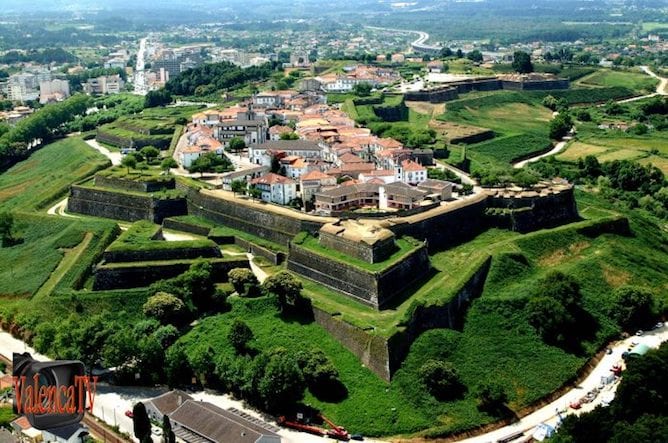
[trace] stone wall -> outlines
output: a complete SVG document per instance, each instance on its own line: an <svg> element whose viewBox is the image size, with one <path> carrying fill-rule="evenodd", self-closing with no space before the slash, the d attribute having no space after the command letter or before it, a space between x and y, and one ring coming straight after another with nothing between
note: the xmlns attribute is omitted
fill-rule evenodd
<svg viewBox="0 0 668 443"><path fill-rule="evenodd" d="M454 100L458 98L458 92L457 88L448 86L435 89L418 91L412 91L406 92L404 96L406 101L418 101L434 103L442 103L448 101Z"/></svg>
<svg viewBox="0 0 668 443"><path fill-rule="evenodd" d="M148 286L157 281L175 277L187 271L192 263L185 261L165 262L130 263L126 265L98 265L94 272L95 280L93 290L123 289ZM247 257L230 259L216 259L209 261L212 265L215 282L227 282L227 273L233 268L250 268Z"/></svg>
<svg viewBox="0 0 668 443"><path fill-rule="evenodd" d="M238 237L234 237L234 244L244 249L249 252L255 256L263 257L273 264L275 265L279 265L285 261L286 255L281 252L275 252L251 242L244 239Z"/></svg>
<svg viewBox="0 0 668 443"><path fill-rule="evenodd" d="M546 196L524 197L503 197L489 196L488 201L488 207L503 209L504 211L492 216L500 226L521 232L528 232L540 229L552 227L575 221L579 219L573 188Z"/></svg>
<svg viewBox="0 0 668 443"><path fill-rule="evenodd" d="M387 340L353 325L343 320L338 316L330 314L313 306L313 313L315 321L322 327L335 339L360 359L362 363L383 380L390 381L391 375L389 364L390 358Z"/></svg>
<svg viewBox="0 0 668 443"><path fill-rule="evenodd" d="M461 328L466 311L472 300L480 296L491 262L489 257L472 274L463 284L448 304L441 305L415 306L405 328L387 339L349 323L342 319L337 315L333 315L315 307L313 309L315 321L346 348L359 358L362 363L383 380L390 381L394 373L398 370L409 351L412 344L423 332L433 328Z"/></svg>
<svg viewBox="0 0 668 443"><path fill-rule="evenodd" d="M393 298L428 273L430 269L430 265L426 245L422 245L408 254L400 261L379 272L368 271L324 256L311 251L301 246L291 243L288 258L288 269L294 272L324 285L357 301L378 309L385 305Z"/></svg>
<svg viewBox="0 0 668 443"><path fill-rule="evenodd" d="M568 79L554 79L550 80L540 80L518 81L514 81L502 80L501 83L503 89L510 90L523 90L527 91L544 90L556 90L567 89L570 87L570 83Z"/></svg>
<svg viewBox="0 0 668 443"><path fill-rule="evenodd" d="M103 260L107 263L126 262L149 261L175 260L194 259L201 257L204 258L220 258L222 255L219 248L213 245L206 247L177 247L166 249L149 249L120 251L105 251L103 254ZM164 243L175 243L173 242L167 242L161 241Z"/></svg>
<svg viewBox="0 0 668 443"><path fill-rule="evenodd" d="M376 281L373 274L353 266L338 262L310 251L300 246L291 244L288 256L288 270L289 270L322 284L355 300L372 307L378 307L378 295Z"/></svg>
<svg viewBox="0 0 668 443"><path fill-rule="evenodd" d="M425 213L402 220L397 220L397 224L389 228L398 236L406 235L422 240L427 240L430 248L439 249L462 243L482 231L486 226L484 215L487 204L485 197L464 206L432 215Z"/></svg>
<svg viewBox="0 0 668 443"><path fill-rule="evenodd" d="M72 185L70 189L70 195L68 201L68 211L92 216L130 221L145 220L161 223L164 218L173 216L184 215L188 212L185 199L157 199L148 194L146 196L115 192L110 190Z"/></svg>
<svg viewBox="0 0 668 443"><path fill-rule="evenodd" d="M270 212L206 195L194 190L189 189L187 197L189 214L199 216L213 221L266 239L286 246L296 234L303 230L313 232L317 232L324 223L320 224L312 222L304 223L295 217ZM317 227L316 231L311 230Z"/></svg>
<svg viewBox="0 0 668 443"><path fill-rule="evenodd" d="M443 304L422 305L418 304L413 310L412 314L405 328L388 339L389 359L388 365L391 375L400 368L401 364L407 355L413 342L424 332L431 329L444 328L462 330L465 314L473 299L479 297L482 293L491 263L491 255L473 272L449 303Z"/></svg>
<svg viewBox="0 0 668 443"><path fill-rule="evenodd" d="M390 238L383 240L378 240L374 245L370 245L361 241L357 241L349 239L330 233L321 231L319 234L319 243L323 246L346 254L369 263L375 263L383 261L391 256L393 252L397 249L394 238Z"/></svg>
<svg viewBox="0 0 668 443"><path fill-rule="evenodd" d="M98 174L95 177L95 186L99 187L117 189L135 192L156 192L165 189L175 189L175 181L173 177L162 179L139 181L125 179L113 177L108 177Z"/></svg>
<svg viewBox="0 0 668 443"><path fill-rule="evenodd" d="M168 218L163 220L163 228L186 232L205 237L209 235L211 228L196 225L188 223L173 219Z"/></svg>

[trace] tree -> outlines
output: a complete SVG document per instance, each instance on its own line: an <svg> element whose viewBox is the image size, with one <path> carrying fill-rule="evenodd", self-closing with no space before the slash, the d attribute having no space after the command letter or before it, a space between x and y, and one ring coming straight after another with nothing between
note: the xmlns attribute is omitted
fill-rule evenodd
<svg viewBox="0 0 668 443"><path fill-rule="evenodd" d="M539 296L550 297L560 302L567 310L571 310L580 304L582 297L579 284L574 278L559 271L553 271L544 278L540 280L536 291Z"/></svg>
<svg viewBox="0 0 668 443"><path fill-rule="evenodd" d="M517 73L524 74L534 72L534 68L532 64L531 59L529 54L523 51L515 51L513 58L512 67Z"/></svg>
<svg viewBox="0 0 668 443"><path fill-rule="evenodd" d="M203 259L197 261L190 266L189 270L179 277L179 281L189 295L194 306L201 312L205 312L215 308L212 304L216 289L212 274L213 270L211 263Z"/></svg>
<svg viewBox="0 0 668 443"><path fill-rule="evenodd" d="M247 295L249 291L249 288L253 286L257 287L259 283L256 277L250 269L244 268L234 268L228 272L228 277L229 281L233 286L236 292L240 295Z"/></svg>
<svg viewBox="0 0 668 443"><path fill-rule="evenodd" d="M272 155L271 158L270 168L270 172L274 173L278 173L280 171L281 167L280 161L278 157L276 155Z"/></svg>
<svg viewBox="0 0 668 443"><path fill-rule="evenodd" d="M237 153L246 149L246 145L245 140L239 137L233 137L229 142L228 147L228 151Z"/></svg>
<svg viewBox="0 0 668 443"><path fill-rule="evenodd" d="M445 58L450 57L453 55L453 51L448 47L443 47L441 50L440 54L441 58Z"/></svg>
<svg viewBox="0 0 668 443"><path fill-rule="evenodd" d="M285 133L281 133L279 137L281 141L282 140L298 140L299 138L298 134L294 132L283 132Z"/></svg>
<svg viewBox="0 0 668 443"><path fill-rule="evenodd" d="M140 440L140 442L150 437L151 433L151 425L145 406L142 402L139 402L134 405L133 410L133 428L135 437Z"/></svg>
<svg viewBox="0 0 668 443"><path fill-rule="evenodd" d="M258 394L266 409L271 412L275 412L280 408L286 408L300 400L303 396L304 388L304 380L301 372L294 358L284 350L272 351L258 384Z"/></svg>
<svg viewBox="0 0 668 443"><path fill-rule="evenodd" d="M462 50L461 49L457 49L456 53L455 54L458 59L460 59L464 57L464 54Z"/></svg>
<svg viewBox="0 0 668 443"><path fill-rule="evenodd" d="M427 389L436 399L441 400L454 398L462 392L463 386L458 375L450 363L438 360L428 360L419 369L418 374L420 379Z"/></svg>
<svg viewBox="0 0 668 443"><path fill-rule="evenodd" d="M541 337L548 343L563 343L566 339L565 332L572 326L574 321L572 316L566 309L557 299L543 296L530 298L526 305L526 311L529 324L533 326Z"/></svg>
<svg viewBox="0 0 668 443"><path fill-rule="evenodd" d="M653 294L645 289L631 286L623 286L616 289L613 294L613 304L609 311L610 316L625 330L631 330L635 328L641 328L647 325L651 321L654 314L654 309L655 303Z"/></svg>
<svg viewBox="0 0 668 443"><path fill-rule="evenodd" d="M127 168L127 172L129 175L130 169L136 168L137 164L137 158L132 154L128 154L121 160L121 165L126 167Z"/></svg>
<svg viewBox="0 0 668 443"><path fill-rule="evenodd" d="M553 111L557 109L558 102L556 98L551 95L548 95L542 99L542 105Z"/></svg>
<svg viewBox="0 0 668 443"><path fill-rule="evenodd" d="M362 82L355 84L353 88L353 93L358 96L362 97L369 96L373 87L370 83L366 82Z"/></svg>
<svg viewBox="0 0 668 443"><path fill-rule="evenodd" d="M270 276L263 282L262 286L264 290L277 296L280 308L284 310L290 306L295 306L299 302L302 286L301 282L290 273L286 271L281 271L271 276Z"/></svg>
<svg viewBox="0 0 668 443"><path fill-rule="evenodd" d="M159 292L149 298L143 306L144 315L154 318L164 324L182 323L187 314L187 310L183 301L171 294L163 292Z"/></svg>
<svg viewBox="0 0 668 443"><path fill-rule="evenodd" d="M483 61L483 57L482 53L478 50L477 49L468 53L466 56L468 59L474 62L480 63Z"/></svg>
<svg viewBox="0 0 668 443"><path fill-rule="evenodd" d="M2 242L2 246L7 246L12 244L14 240L13 234L12 233L14 225L14 219L12 214L8 212L0 213L0 235Z"/></svg>
<svg viewBox="0 0 668 443"><path fill-rule="evenodd" d="M164 413L163 418L162 428L163 432L163 443L175 443L175 435L172 429L171 422L168 415Z"/></svg>
<svg viewBox="0 0 668 443"><path fill-rule="evenodd" d="M237 354L241 354L245 352L249 349L248 344L254 338L254 334L248 325L242 320L237 318L233 322L227 336L229 342L235 350Z"/></svg>
<svg viewBox="0 0 668 443"><path fill-rule="evenodd" d="M212 170L213 166L210 157L206 155L202 155L190 163L189 172L194 173L200 173L200 177L203 177L204 172L208 172Z"/></svg>
<svg viewBox="0 0 668 443"><path fill-rule="evenodd" d="M476 396L478 399L478 408L483 411L497 415L501 415L502 412L508 399L502 385L495 382L490 382L479 385L476 391Z"/></svg>
<svg viewBox="0 0 668 443"><path fill-rule="evenodd" d="M163 88L155 91L149 91L145 97L144 108L150 108L154 107L165 106L172 102L172 95L167 89Z"/></svg>
<svg viewBox="0 0 668 443"><path fill-rule="evenodd" d="M566 113L559 113L556 117L551 120L549 127L549 135L551 139L558 140L563 138L571 129L573 125L570 115Z"/></svg>
<svg viewBox="0 0 668 443"><path fill-rule="evenodd" d="M152 146L146 146L141 149L141 153L149 164L150 164L160 155L160 151L156 148Z"/></svg>
<svg viewBox="0 0 668 443"><path fill-rule="evenodd" d="M198 172L203 175L204 172L226 172L234 169L234 168L230 160L225 156L218 155L214 152L209 152L199 157L191 163L189 170L193 174Z"/></svg>
<svg viewBox="0 0 668 443"><path fill-rule="evenodd" d="M179 167L178 166L178 164L174 158L170 157L164 159L161 163L161 169L166 172L169 172L170 169Z"/></svg>
<svg viewBox="0 0 668 443"><path fill-rule="evenodd" d="M231 189L234 194L243 194L246 189L247 185L247 184L244 180L238 179L240 180L233 180L231 183Z"/></svg>
<svg viewBox="0 0 668 443"><path fill-rule="evenodd" d="M168 348L165 357L165 373L168 385L171 387L179 386L185 384L189 384L192 376L193 372L188 360L184 345L177 343Z"/></svg>
<svg viewBox="0 0 668 443"><path fill-rule="evenodd" d="M258 199L262 196L262 192L256 185L252 185L248 187L247 192L249 196L253 199Z"/></svg>

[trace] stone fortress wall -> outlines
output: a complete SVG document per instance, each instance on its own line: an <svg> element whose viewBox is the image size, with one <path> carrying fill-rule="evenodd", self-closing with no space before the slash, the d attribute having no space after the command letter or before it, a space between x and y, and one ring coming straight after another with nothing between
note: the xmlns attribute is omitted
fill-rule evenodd
<svg viewBox="0 0 668 443"><path fill-rule="evenodd" d="M427 247L442 248L463 242L490 226L501 226L525 232L577 220L578 216L572 187L568 185L530 191L507 189L488 190L466 200L440 206L425 212L404 217L395 216L384 219L383 223L398 237L406 235L427 242L399 262L380 272L370 272L315 253L290 241L301 231L315 233L332 220L324 218L320 224L317 218L308 218L276 209L270 205L248 204L217 197L177 183L176 188L184 189L186 197L174 202L157 200L147 196L124 194L111 190L72 186L68 210L104 217L127 220L149 219L158 222L169 215L192 214L289 246L288 269L317 281L360 302L379 309L423 274L414 270L430 271ZM481 265L445 305L416 306L402 331L386 339L346 322L339 317L314 308L314 319L383 379L388 380L400 365L414 340L426 329L437 327L458 327L464 311L472 299L480 295L490 261ZM96 289L120 288L118 281L135 280L147 285L166 275L176 275L188 269L187 261L167 265L169 269L156 269L149 263L138 267L113 264L97 267ZM233 267L248 267L248 260L233 261L214 259L216 269L220 276Z"/></svg>
<svg viewBox="0 0 668 443"><path fill-rule="evenodd" d="M517 90L533 91L544 90L554 90L569 89L570 83L568 79L557 78L524 80L516 79L507 79L496 77L483 77L452 82L428 89L424 89L419 91L408 91L404 94L406 101L420 101L434 103L441 103L458 99L460 94L476 91Z"/></svg>

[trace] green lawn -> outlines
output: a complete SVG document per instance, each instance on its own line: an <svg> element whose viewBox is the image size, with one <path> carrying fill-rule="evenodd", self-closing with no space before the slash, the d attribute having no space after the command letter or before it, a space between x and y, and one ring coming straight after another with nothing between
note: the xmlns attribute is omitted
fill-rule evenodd
<svg viewBox="0 0 668 443"><path fill-rule="evenodd" d="M0 175L0 209L5 210L35 210L44 208L66 194L71 183L80 180L109 165L108 159L88 146L80 138L67 138L46 146L34 153L26 160L19 163Z"/></svg>
<svg viewBox="0 0 668 443"><path fill-rule="evenodd" d="M373 272L381 271L396 263L408 254L416 249L421 243L416 240L409 238L400 238L396 239L397 250L392 255L382 262L370 263L329 248L321 246L318 239L308 234L303 240L295 240L295 243L315 253L346 264L352 265L366 271Z"/></svg>
<svg viewBox="0 0 668 443"><path fill-rule="evenodd" d="M94 260L109 241L115 231L115 224L107 222L82 221L51 216L15 214L15 234L22 242L13 246L0 248L0 297L31 297L48 280L48 287L42 290L41 294L45 296L57 288L67 289L82 283ZM49 280L51 274L68 255L66 251L73 248L77 262L68 261L63 263L63 268L55 274L53 280ZM83 249L76 249L86 238L88 232L89 240Z"/></svg>
<svg viewBox="0 0 668 443"><path fill-rule="evenodd" d="M585 77L578 81L583 86L606 87L625 87L637 92L646 92L644 93L654 92L659 81L656 79L646 74L638 72L607 70L600 70L595 73Z"/></svg>

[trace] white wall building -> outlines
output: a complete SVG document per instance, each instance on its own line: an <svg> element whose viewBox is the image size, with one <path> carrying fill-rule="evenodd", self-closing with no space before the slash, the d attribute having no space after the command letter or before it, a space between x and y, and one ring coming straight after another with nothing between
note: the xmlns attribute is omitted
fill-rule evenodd
<svg viewBox="0 0 668 443"><path fill-rule="evenodd" d="M270 202L282 205L286 205L293 199L297 197L296 186L296 182L293 180L274 173L268 173L251 181L251 185L255 186L262 192L261 199L266 202Z"/></svg>

